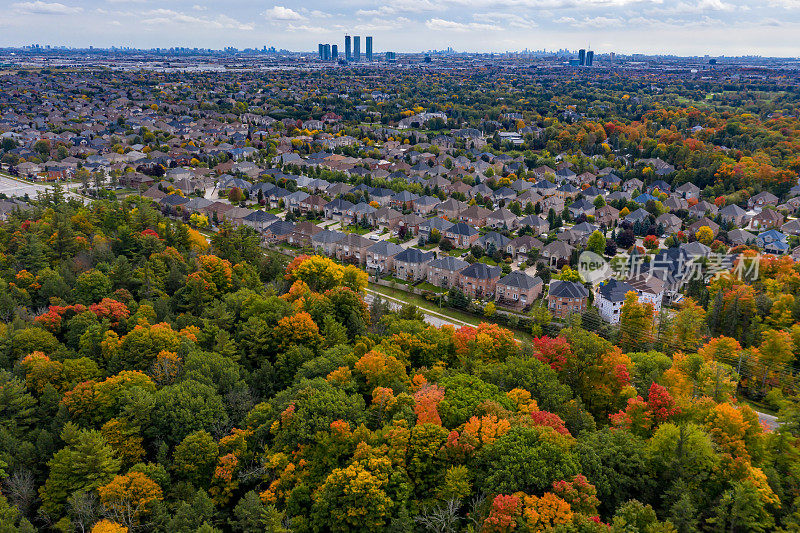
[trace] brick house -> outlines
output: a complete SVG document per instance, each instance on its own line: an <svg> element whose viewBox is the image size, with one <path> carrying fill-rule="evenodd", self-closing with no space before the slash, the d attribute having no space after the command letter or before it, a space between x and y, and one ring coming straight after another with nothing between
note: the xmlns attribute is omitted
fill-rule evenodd
<svg viewBox="0 0 800 533"><path fill-rule="evenodd" d="M556 280L551 280L547 298L548 304L548 308L553 316L562 319L576 313L581 314L586 311L588 300L589 292L582 284L568 281Z"/></svg>
<svg viewBox="0 0 800 533"><path fill-rule="evenodd" d="M520 271L513 271L498 281L496 285L496 299L499 304L513 308L523 308L529 305L540 296L543 288L543 283L540 277L532 277Z"/></svg>
<svg viewBox="0 0 800 533"><path fill-rule="evenodd" d="M459 285L464 294L473 298L493 298L497 284L502 273L502 268L498 266L493 267L482 263L476 262L462 270L459 274Z"/></svg>
<svg viewBox="0 0 800 533"><path fill-rule="evenodd" d="M433 285L438 287L449 288L458 284L459 272L469 266L468 262L446 255L431 262L428 265L427 281Z"/></svg>
<svg viewBox="0 0 800 533"><path fill-rule="evenodd" d="M415 248L408 248L394 256L395 271L397 277L404 280L415 281L425 280L427 273L427 264L435 257L432 252L427 253Z"/></svg>

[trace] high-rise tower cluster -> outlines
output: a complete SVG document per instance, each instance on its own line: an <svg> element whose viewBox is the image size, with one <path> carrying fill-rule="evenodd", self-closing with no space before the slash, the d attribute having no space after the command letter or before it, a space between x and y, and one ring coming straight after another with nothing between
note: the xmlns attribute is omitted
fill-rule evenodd
<svg viewBox="0 0 800 533"><path fill-rule="evenodd" d="M348 62L362 62L361 36L355 36L345 35L344 46L344 61ZM335 61L339 60L338 51L338 45L319 43L319 60L324 61ZM365 36L365 47L363 57L366 62L373 62L374 58L373 51L373 36Z"/></svg>

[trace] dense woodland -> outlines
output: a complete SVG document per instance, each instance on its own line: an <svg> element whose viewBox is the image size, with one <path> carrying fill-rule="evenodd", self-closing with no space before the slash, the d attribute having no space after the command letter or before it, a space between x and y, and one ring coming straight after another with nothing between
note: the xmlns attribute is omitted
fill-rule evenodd
<svg viewBox="0 0 800 533"><path fill-rule="evenodd" d="M800 414L793 399L776 398L784 424L776 431L765 431L752 408L736 400L738 387L794 391L773 369L794 362L795 305L761 314L762 292L777 302L790 298L800 276L793 264L775 264L784 278L740 286L710 286L726 305L738 290L739 313L748 291L755 293L750 324L740 323L753 367L742 382L733 361L742 349L728 319L714 322L692 301L675 314L659 345L636 299L625 307L623 332L616 344L578 326L519 345L510 331L493 324L460 328L427 326L413 306L393 314L383 303L364 304L365 272L318 256L287 259L264 255L253 232L225 227L209 240L184 224L165 219L144 200L98 201L86 208L55 196L0 224L2 330L0 334L0 522L2 531L299 531L722 531L793 531L800 527ZM762 338L749 340L746 332L757 325Z"/></svg>
<svg viewBox="0 0 800 533"><path fill-rule="evenodd" d="M690 283L685 303L655 322L652 310L631 299L624 306L619 331L600 331L588 316L557 332L537 315L533 341L516 342L513 332L492 323L460 328L429 326L413 306L392 313L383 302L364 303L365 272L318 256L265 255L256 232L224 225L210 237L164 216L147 200L133 196L80 206L56 192L0 224L0 531L126 532L488 532L529 531L593 532L796 531L800 528L800 421L795 374L800 355L800 265L787 258L766 258L752 277L720 276L709 283ZM380 128L422 110L446 110L450 121L435 127L501 127L504 112L519 112L542 131L514 150L492 137L487 150L523 156L527 169L554 164L560 151L582 171L592 163L652 183L652 169L627 163L638 157L660 157L677 167L670 184L695 183L718 205L741 203L760 189L782 194L797 182L800 129L794 88L775 80L742 80L735 94L720 80L639 79L623 75L609 82L584 73L558 81L514 75L454 71L424 75L390 74L353 86L352 94L385 91L383 102L341 98L332 89L365 78L327 79L303 72L263 79L233 73L223 85L188 75L93 74L64 98L98 98L107 86L128 86L130 98L151 99L163 118L216 112L233 122L243 113L283 107L276 117L306 119L333 110L345 118L336 132L364 140L354 155L370 156L374 145L390 139L416 145L416 136ZM127 128L123 119L116 134L147 145L144 150L168 149L169 134ZM278 135L302 136L302 129L277 123L274 139L247 138L261 162L275 154ZM768 432L747 399L779 413L780 427ZM4 142L4 163L19 165L15 141ZM65 151L47 144L36 160L59 159ZM265 91L244 101L221 95L249 92L256 85ZM300 154L321 149L316 143L296 143ZM218 160L199 152L197 165L213 166ZM33 93L13 96L31 105L42 103ZM344 176L313 169L319 177L339 181ZM508 175L487 182L497 188ZM381 112L372 126L360 124Z"/></svg>

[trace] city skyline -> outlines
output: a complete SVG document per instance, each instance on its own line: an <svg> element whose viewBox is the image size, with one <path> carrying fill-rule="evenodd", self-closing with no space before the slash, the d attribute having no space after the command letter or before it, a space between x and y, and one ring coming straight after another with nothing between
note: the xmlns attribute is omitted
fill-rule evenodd
<svg viewBox="0 0 800 533"><path fill-rule="evenodd" d="M313 51L317 42L340 43L345 33L375 36L375 55L389 50L404 53L451 47L462 52L499 52L532 49L573 47L575 42L592 43L592 49L601 52L690 55L751 55L797 57L796 35L800 32L800 2L796 0L605 0L446 0L435 3L429 0L412 0L399 6L387 3L347 2L311 2L302 8L280 3L260 5L234 0L222 6L208 2L138 0L126 4L118 0L57 1L32 0L11 3L0 17L0 46L47 45L148 48L181 46L219 49L229 46L240 48L269 46L296 51ZM361 43L361 56L365 56L365 43Z"/></svg>

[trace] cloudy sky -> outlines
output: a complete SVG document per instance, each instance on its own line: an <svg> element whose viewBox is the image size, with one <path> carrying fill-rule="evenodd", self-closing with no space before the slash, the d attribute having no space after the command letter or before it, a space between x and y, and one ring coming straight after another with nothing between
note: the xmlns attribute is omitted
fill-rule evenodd
<svg viewBox="0 0 800 533"><path fill-rule="evenodd" d="M343 34L374 35L375 51L411 52L452 47L460 51L507 51L590 47L598 52L745 55L800 56L800 0L396 0L392 2L329 0L275 3L253 0L71 0L0 0L0 46L15 46L36 43L43 45L164 47L179 46L217 48L266 46L302 51L314 51L318 42L338 43L343 48Z"/></svg>

